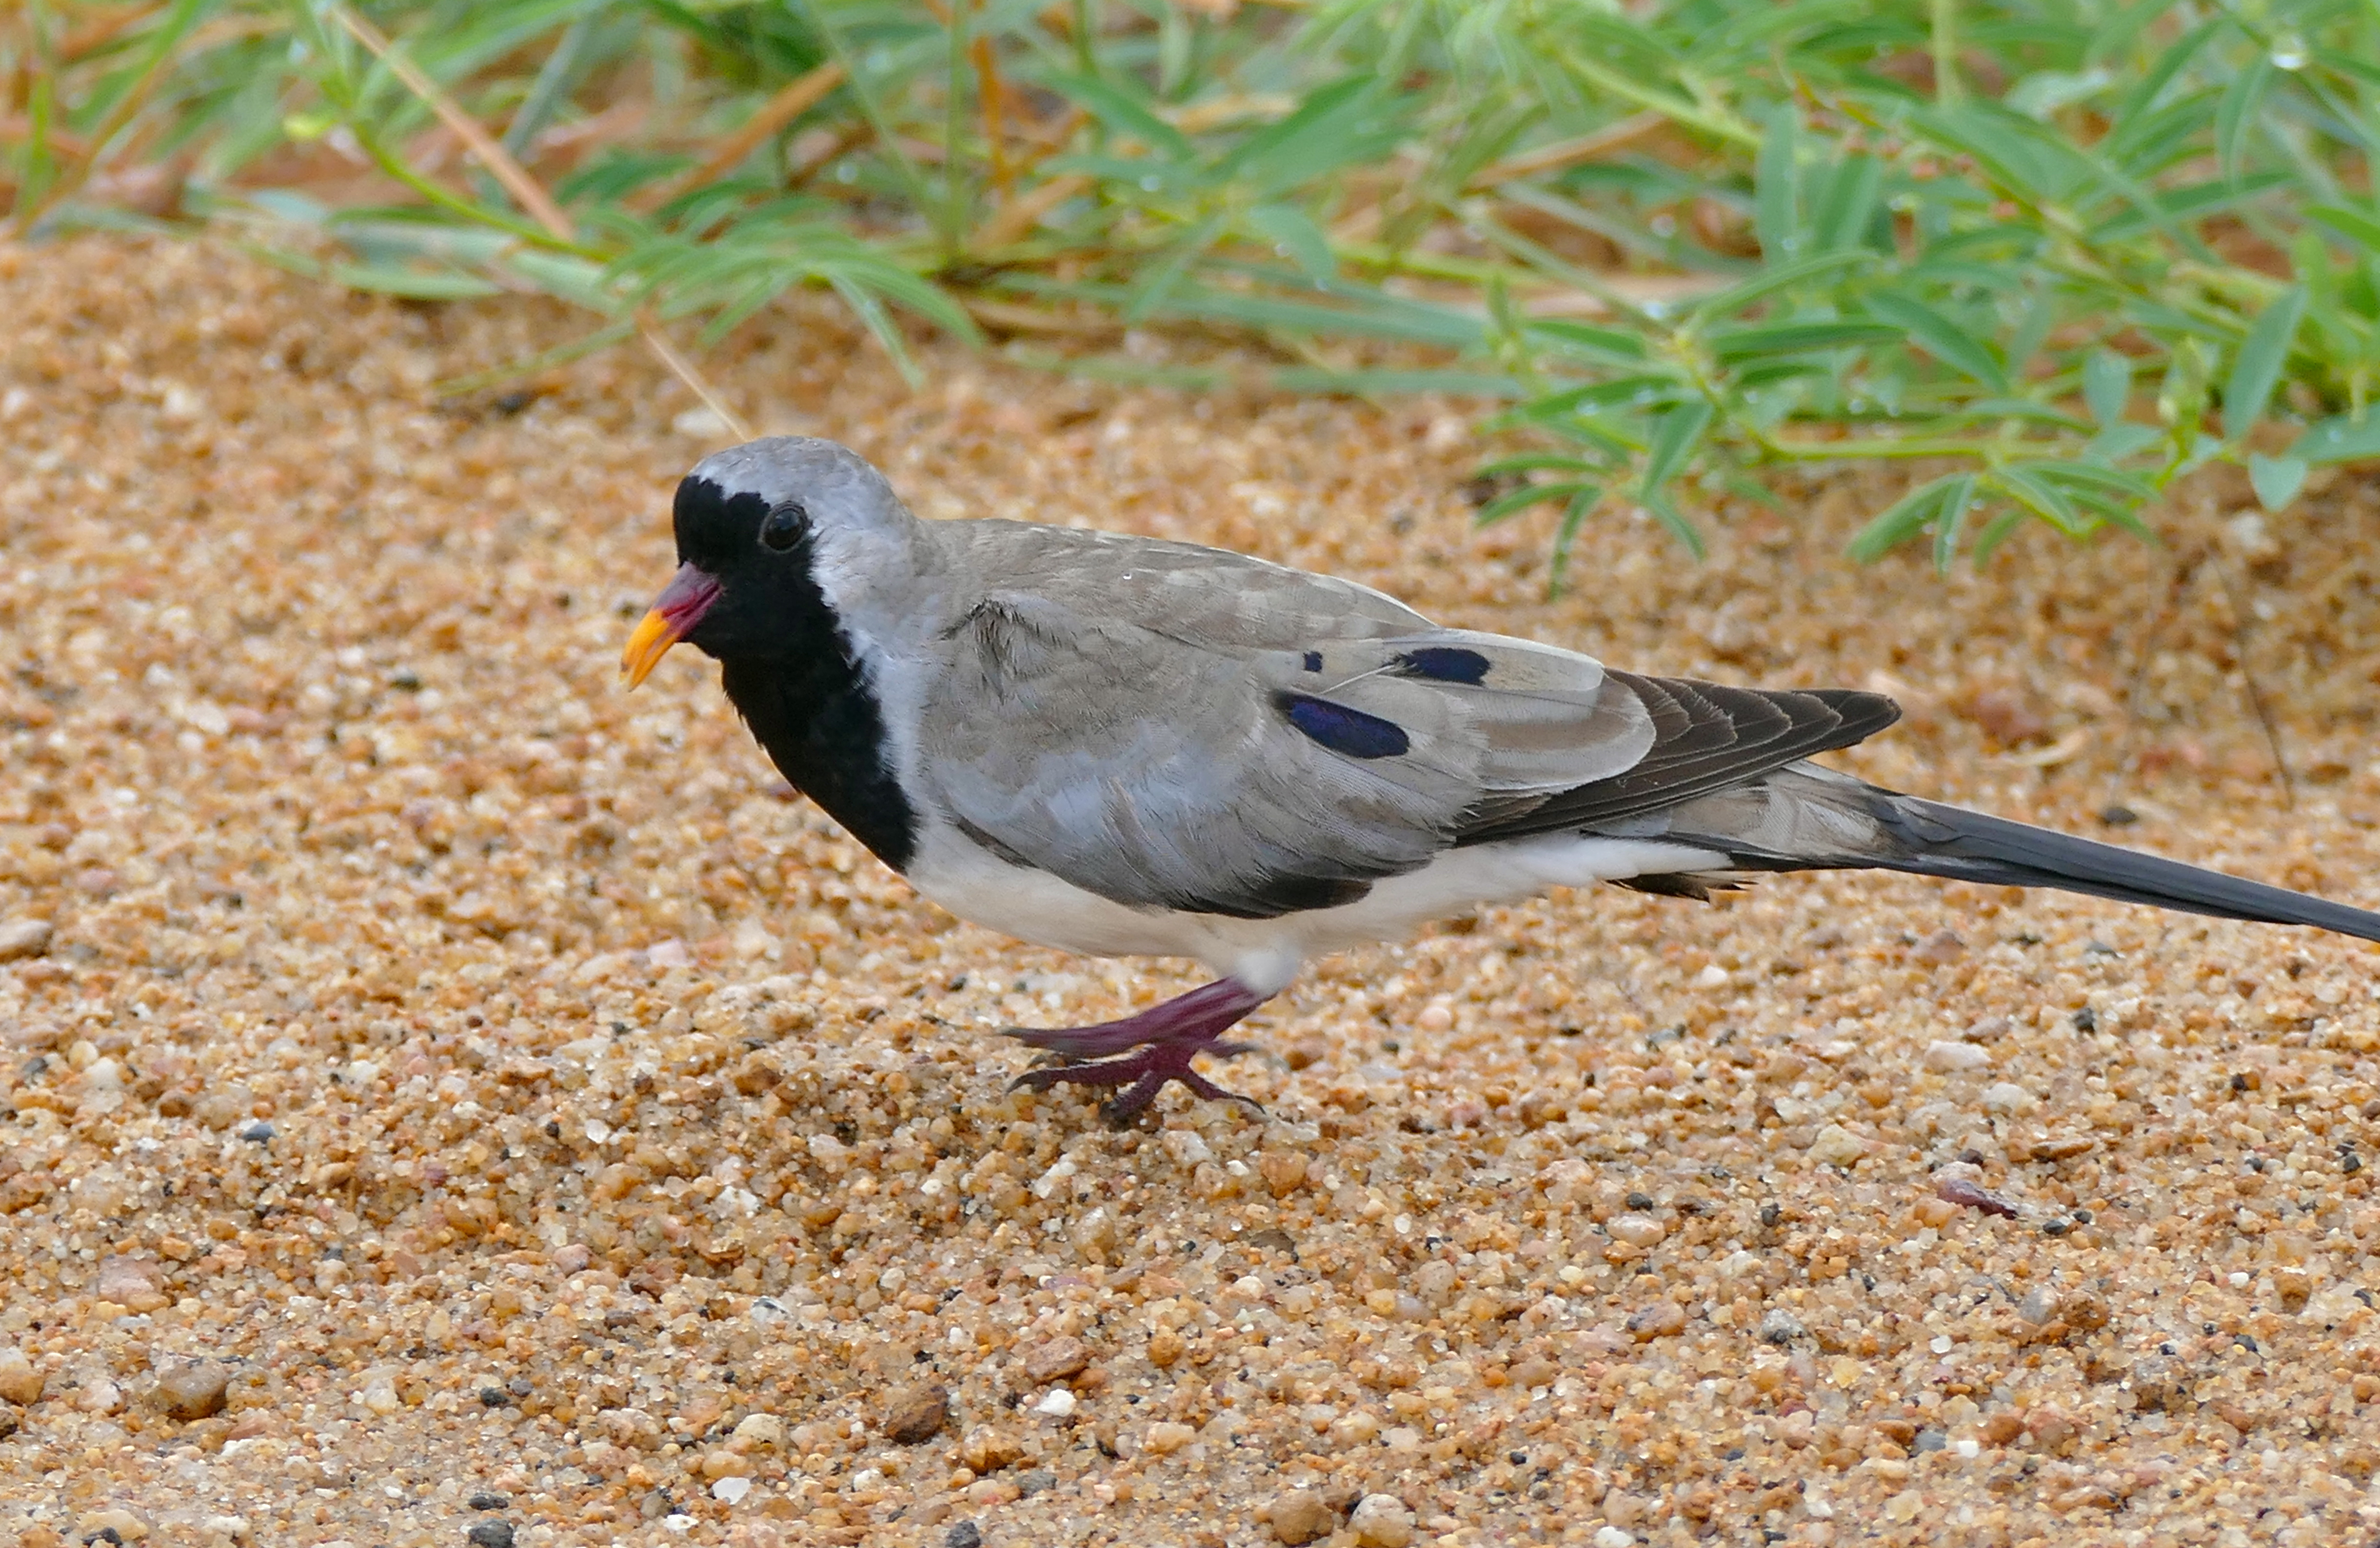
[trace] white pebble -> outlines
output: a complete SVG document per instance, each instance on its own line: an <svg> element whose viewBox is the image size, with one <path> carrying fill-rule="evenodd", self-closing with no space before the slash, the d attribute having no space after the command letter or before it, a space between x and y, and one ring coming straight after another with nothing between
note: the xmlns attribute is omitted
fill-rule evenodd
<svg viewBox="0 0 2380 1548"><path fill-rule="evenodd" d="M1987 1067L1992 1061L1990 1053L1973 1044L1954 1040L1937 1040L1928 1044L1923 1059L1929 1069L1948 1072L1961 1072Z"/></svg>
<svg viewBox="0 0 2380 1548"><path fill-rule="evenodd" d="M1829 1123L1814 1137L1808 1152L1812 1158L1825 1164L1845 1166L1852 1166L1869 1153L1867 1142L1839 1124Z"/></svg>
<svg viewBox="0 0 2380 1548"><path fill-rule="evenodd" d="M1607 1230L1613 1239L1633 1247L1649 1248L1658 1244L1669 1234L1665 1222L1652 1215L1632 1212L1615 1215L1607 1222Z"/></svg>
<svg viewBox="0 0 2380 1548"><path fill-rule="evenodd" d="M1403 1548L1413 1541L1415 1517L1397 1496L1376 1493L1363 1497L1349 1517L1348 1527L1358 1542L1366 1548Z"/></svg>
<svg viewBox="0 0 2380 1548"><path fill-rule="evenodd" d="M710 1492L713 1497L732 1506L741 1503L753 1488L751 1479L740 1476L729 1476L719 1479L712 1484Z"/></svg>
<svg viewBox="0 0 2380 1548"><path fill-rule="evenodd" d="M1594 1548L1632 1548L1636 1540L1631 1532L1618 1527L1607 1525L1597 1530L1593 1539Z"/></svg>
<svg viewBox="0 0 2380 1548"><path fill-rule="evenodd" d="M1075 1394L1068 1388L1062 1386L1053 1388L1034 1406L1034 1411L1046 1417L1056 1418L1070 1417L1075 1410L1078 1402Z"/></svg>
<svg viewBox="0 0 2380 1548"><path fill-rule="evenodd" d="M40 955L47 949L53 937L53 926L46 921L35 919L18 919L0 924L0 961Z"/></svg>
<svg viewBox="0 0 2380 1548"><path fill-rule="evenodd" d="M2022 1087L2012 1082L2001 1082L1986 1087L1980 1095L1986 1110L2016 1114L2030 1113L2038 1107L2038 1100Z"/></svg>

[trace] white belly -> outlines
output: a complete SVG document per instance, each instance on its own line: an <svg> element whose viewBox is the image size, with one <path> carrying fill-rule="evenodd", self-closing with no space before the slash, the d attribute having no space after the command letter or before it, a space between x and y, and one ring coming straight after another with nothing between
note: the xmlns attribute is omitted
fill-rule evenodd
<svg viewBox="0 0 2380 1548"><path fill-rule="evenodd" d="M1263 994L1285 988L1305 958L1378 941L1402 939L1429 921L1462 913L1479 904L1518 901L1555 888L1660 873L1725 868L1725 855L1672 843L1558 835L1447 851L1420 870L1379 881L1365 897L1348 904L1263 919L1137 909L1120 904L1039 871L1011 865L945 828L928 835L907 878L923 895L960 917L1043 946L1086 954L1186 956Z"/></svg>

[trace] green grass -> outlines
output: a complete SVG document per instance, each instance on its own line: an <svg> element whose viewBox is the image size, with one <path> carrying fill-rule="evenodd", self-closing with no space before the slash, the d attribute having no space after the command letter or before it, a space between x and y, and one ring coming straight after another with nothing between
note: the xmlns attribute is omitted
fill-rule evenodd
<svg viewBox="0 0 2380 1548"><path fill-rule="evenodd" d="M1944 567L2036 521L2078 537L2109 524L2148 531L2161 490L2207 462L2240 463L2265 506L2288 507L2314 466L2380 454L2380 418L2364 417L2380 365L2380 214L2368 171L2380 128L2380 6L2340 0L2235 6L1931 0L1278 0L1272 4L985 0L443 0L360 6L416 79L366 46L340 4L176 3L20 7L0 44L0 186L16 229L130 223L123 168L164 166L183 181L168 226L200 229L346 284L434 299L533 289L584 308L588 333L549 354L613 345L656 319L694 320L713 342L795 286L830 287L907 370L903 318L1069 368L1203 380L1201 367L1147 368L1117 348L1127 328L1220 334L1271 351L1279 387L1373 393L1444 387L1507 401L1482 427L1500 452L1483 520L1557 502L1561 555L1597 511L1645 509L1698 549L1691 510L1723 488L1760 495L1760 469L1786 463L1911 460L1926 478L1852 544L1860 559L1923 541ZM466 159L428 98L441 93L529 172L531 191Z"/></svg>

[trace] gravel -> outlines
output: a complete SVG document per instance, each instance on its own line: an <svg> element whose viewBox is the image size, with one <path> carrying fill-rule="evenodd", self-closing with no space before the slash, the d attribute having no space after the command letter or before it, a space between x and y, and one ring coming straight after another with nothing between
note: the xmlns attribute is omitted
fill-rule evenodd
<svg viewBox="0 0 2380 1548"><path fill-rule="evenodd" d="M1608 890L1541 900L1325 962L1257 1018L1228 1078L1267 1114L1168 1094L1148 1129L1111 1134L1089 1098L1007 1093L1021 1060L996 1028L1112 1017L1195 983L1186 963L1089 961L1031 949L941 916L772 780L699 659L682 651L634 696L614 683L621 635L671 570L667 492L702 445L669 427L690 401L626 350L560 369L518 413L430 397L427 384L539 351L584 320L525 300L436 307L337 296L200 249L87 239L0 253L1 921L47 924L46 944L0 967L0 1541L454 1545L497 1494L519 1544L1236 1543L1285 1539L1268 1507L1309 1493L1349 1542L2074 1540L2322 1544L2380 1533L2380 1257L2370 1154L2380 1065L2370 946L2093 901L1869 876L1776 878L1707 907ZM2373 904L2380 801L2368 721L2380 629L2380 505L2342 476L2275 526L2321 537L2232 562L2251 634L2208 562L2250 493L2218 470L2175 497L2167 550L2018 538L1982 574L1844 568L1839 547L1894 490L1851 474L1780 484L1787 509L1710 512L1713 561L1692 566L1649 520L1597 518L1560 601L1545 600L1546 517L1473 528L1460 405L1197 400L1081 385L927 346L933 384L916 395L828 306L801 301L710 367L766 426L835 433L886 465L922 509L1079 520L1221 542L1387 587L1456 622L1585 646L1634 669L1893 691L1907 723L1837 761L1874 780L2088 831L2119 802L2126 841ZM190 1366L225 1374L221 1409L188 1419L144 1396ZM2238 672L2252 667L2300 786L2287 808Z"/></svg>

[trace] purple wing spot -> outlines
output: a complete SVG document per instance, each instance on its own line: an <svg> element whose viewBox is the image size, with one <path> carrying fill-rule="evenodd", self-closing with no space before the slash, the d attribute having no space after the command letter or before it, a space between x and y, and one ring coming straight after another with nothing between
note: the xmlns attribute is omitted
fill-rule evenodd
<svg viewBox="0 0 2380 1548"><path fill-rule="evenodd" d="M1365 760L1402 756L1410 750L1410 739L1403 730L1391 721L1328 701L1301 695L1285 695L1281 702L1283 713L1295 728L1318 744L1346 756Z"/></svg>
<svg viewBox="0 0 2380 1548"><path fill-rule="evenodd" d="M1303 660L1304 670L1310 673L1319 673L1323 669L1324 659L1321 652L1309 650L1304 653Z"/></svg>
<svg viewBox="0 0 2380 1548"><path fill-rule="evenodd" d="M1489 670L1490 660L1479 651L1456 647L1430 647L1402 653L1395 659L1401 676L1468 685L1480 685Z"/></svg>

